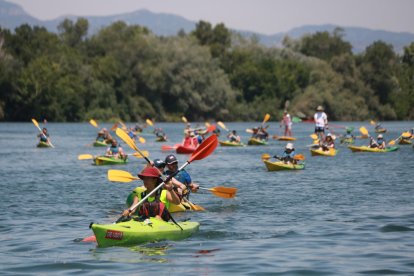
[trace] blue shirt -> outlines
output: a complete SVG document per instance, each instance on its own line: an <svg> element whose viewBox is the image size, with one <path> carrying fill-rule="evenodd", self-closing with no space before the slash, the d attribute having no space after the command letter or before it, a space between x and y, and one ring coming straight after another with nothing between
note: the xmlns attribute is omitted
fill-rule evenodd
<svg viewBox="0 0 414 276"><path fill-rule="evenodd" d="M192 181L190 175L185 170L181 170L178 174L174 176L176 180L177 180L187 186L192 183ZM167 176L173 173L173 172L170 171L168 169L165 173Z"/></svg>
<svg viewBox="0 0 414 276"><path fill-rule="evenodd" d="M293 158L295 155L295 151L293 151L289 153L288 153L285 151L284 151L281 158L284 158L289 157L293 159Z"/></svg>

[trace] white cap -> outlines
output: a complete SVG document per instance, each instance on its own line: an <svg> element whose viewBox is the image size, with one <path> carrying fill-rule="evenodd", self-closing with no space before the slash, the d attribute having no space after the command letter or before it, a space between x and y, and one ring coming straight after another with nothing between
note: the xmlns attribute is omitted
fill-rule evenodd
<svg viewBox="0 0 414 276"><path fill-rule="evenodd" d="M383 138L383 136L384 135L380 134L379 133L378 138Z"/></svg>
<svg viewBox="0 0 414 276"><path fill-rule="evenodd" d="M293 144L291 143L287 143L286 148L287 149L293 149Z"/></svg>

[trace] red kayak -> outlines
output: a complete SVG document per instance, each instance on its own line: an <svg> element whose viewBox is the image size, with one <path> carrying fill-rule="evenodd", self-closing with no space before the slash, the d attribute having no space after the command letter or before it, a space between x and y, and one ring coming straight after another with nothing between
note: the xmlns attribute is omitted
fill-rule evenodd
<svg viewBox="0 0 414 276"><path fill-rule="evenodd" d="M187 146L179 145L178 147L177 145L176 152L178 154L190 154L194 152L196 148L196 147L191 146Z"/></svg>

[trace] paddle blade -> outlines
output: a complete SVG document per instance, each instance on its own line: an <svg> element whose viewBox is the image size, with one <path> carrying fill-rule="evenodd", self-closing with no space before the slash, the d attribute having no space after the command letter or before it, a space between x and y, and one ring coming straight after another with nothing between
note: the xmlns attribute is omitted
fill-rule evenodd
<svg viewBox="0 0 414 276"><path fill-rule="evenodd" d="M205 211L205 210L202 206L195 204L194 204L186 199L184 198L183 197L184 202L188 204L191 208L191 210L196 211Z"/></svg>
<svg viewBox="0 0 414 276"><path fill-rule="evenodd" d="M270 118L270 114L266 114L262 123L262 125L267 122Z"/></svg>
<svg viewBox="0 0 414 276"><path fill-rule="evenodd" d="M184 116L182 116L181 119L184 123L188 123L188 121L186 117Z"/></svg>
<svg viewBox="0 0 414 276"><path fill-rule="evenodd" d="M143 144L147 142L146 141L143 137L139 136L138 138L139 142Z"/></svg>
<svg viewBox="0 0 414 276"><path fill-rule="evenodd" d="M39 128L39 125L36 119L32 118L32 121L34 125L38 128Z"/></svg>
<svg viewBox="0 0 414 276"><path fill-rule="evenodd" d="M93 127L98 128L98 125L96 121L92 119L90 119L89 122Z"/></svg>
<svg viewBox="0 0 414 276"><path fill-rule="evenodd" d="M153 126L153 122L149 119L146 119L146 123L151 126Z"/></svg>
<svg viewBox="0 0 414 276"><path fill-rule="evenodd" d="M136 152L138 153L133 153L132 155L138 158L142 158L147 157L149 156L149 152L145 150L141 151L140 153Z"/></svg>
<svg viewBox="0 0 414 276"><path fill-rule="evenodd" d="M109 130L114 131L118 128L118 123L115 123L111 128L111 129Z"/></svg>
<svg viewBox="0 0 414 276"><path fill-rule="evenodd" d="M410 138L411 137L411 133L409 132L404 132L400 135L404 138Z"/></svg>
<svg viewBox="0 0 414 276"><path fill-rule="evenodd" d="M368 130L363 126L359 128L360 131L362 135L367 136L368 134Z"/></svg>
<svg viewBox="0 0 414 276"><path fill-rule="evenodd" d="M314 140L317 140L318 138L318 136L314 133L315 134L311 134L310 137L311 138Z"/></svg>
<svg viewBox="0 0 414 276"><path fill-rule="evenodd" d="M234 198L237 192L237 188L225 187L219 186L217 187L216 187L208 189L210 191L215 195L219 197L226 198Z"/></svg>
<svg viewBox="0 0 414 276"><path fill-rule="evenodd" d="M214 151L218 144L218 139L216 135L211 135L211 136L204 140L202 144L200 144L197 148L192 154L188 161L186 162L190 163L194 160L200 160L205 158L211 154Z"/></svg>
<svg viewBox="0 0 414 276"><path fill-rule="evenodd" d="M95 158L92 156L94 155L88 154L82 154L78 156L78 160L87 160Z"/></svg>
<svg viewBox="0 0 414 276"><path fill-rule="evenodd" d="M212 132L216 130L216 125L211 125L207 127L207 132Z"/></svg>
<svg viewBox="0 0 414 276"><path fill-rule="evenodd" d="M161 150L166 151L171 150L175 150L176 148L176 146L174 146L162 145L161 148Z"/></svg>
<svg viewBox="0 0 414 276"><path fill-rule="evenodd" d="M396 140L395 142L395 140L391 140L388 144L389 145L395 145Z"/></svg>
<svg viewBox="0 0 414 276"><path fill-rule="evenodd" d="M223 122L219 121L216 123L223 129L227 131L229 131Z"/></svg>
<svg viewBox="0 0 414 276"><path fill-rule="evenodd" d="M128 146L136 151L139 151L138 147L136 146L134 142L127 133L123 130L119 128L117 128L115 132L117 136L121 138Z"/></svg>
<svg viewBox="0 0 414 276"><path fill-rule="evenodd" d="M294 156L293 159L298 160L305 160L305 156L302 154L298 154Z"/></svg>
<svg viewBox="0 0 414 276"><path fill-rule="evenodd" d="M255 132L251 129L246 129L246 132L249 133L253 133Z"/></svg>
<svg viewBox="0 0 414 276"><path fill-rule="evenodd" d="M137 177L135 177L128 172L120 170L108 170L108 171L107 175L109 180L113 182L122 182L127 183L136 180L141 180Z"/></svg>
<svg viewBox="0 0 414 276"><path fill-rule="evenodd" d="M375 126L376 124L376 122L372 120L371 119L370 124Z"/></svg>
<svg viewBox="0 0 414 276"><path fill-rule="evenodd" d="M271 158L271 156L269 154L265 153L263 155L262 153L261 159L263 160L267 160Z"/></svg>

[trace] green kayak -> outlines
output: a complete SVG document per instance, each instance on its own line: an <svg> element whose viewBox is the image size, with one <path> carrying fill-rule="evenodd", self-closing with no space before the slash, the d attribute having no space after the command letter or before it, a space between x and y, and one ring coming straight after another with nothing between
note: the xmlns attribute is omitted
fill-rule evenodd
<svg viewBox="0 0 414 276"><path fill-rule="evenodd" d="M111 157L103 156L99 156L94 159L94 164L97 165L113 165L126 164L128 161L128 159L124 160L125 159L120 159Z"/></svg>
<svg viewBox="0 0 414 276"><path fill-rule="evenodd" d="M108 145L106 142L102 141L95 141L93 144L94 147L107 147Z"/></svg>
<svg viewBox="0 0 414 276"><path fill-rule="evenodd" d="M273 171L292 170L301 170L305 168L305 164L303 163L299 164L285 163L281 161L273 162L266 160L264 160L264 162L268 170L269 171Z"/></svg>
<svg viewBox="0 0 414 276"><path fill-rule="evenodd" d="M351 145L347 147L353 152L390 152L398 150L399 148L395 146L396 147L390 147L383 149L375 148L371 148L367 146L351 146Z"/></svg>
<svg viewBox="0 0 414 276"><path fill-rule="evenodd" d="M222 146L237 147L242 147L246 145L240 142L223 141L219 141L219 144Z"/></svg>
<svg viewBox="0 0 414 276"><path fill-rule="evenodd" d="M46 142L40 141L37 145L37 147L42 148L48 148L52 146L50 144Z"/></svg>
<svg viewBox="0 0 414 276"><path fill-rule="evenodd" d="M265 140L262 140L254 138L250 138L248 142L248 145L266 145L269 143Z"/></svg>
<svg viewBox="0 0 414 276"><path fill-rule="evenodd" d="M182 240L192 235L199 227L199 222L179 222L180 227L172 222L166 222L162 220L154 218L150 218L142 222L133 220L122 222L115 224L91 224L91 227L95 235L97 242L100 247L119 246L130 246L149 242L165 240Z"/></svg>

